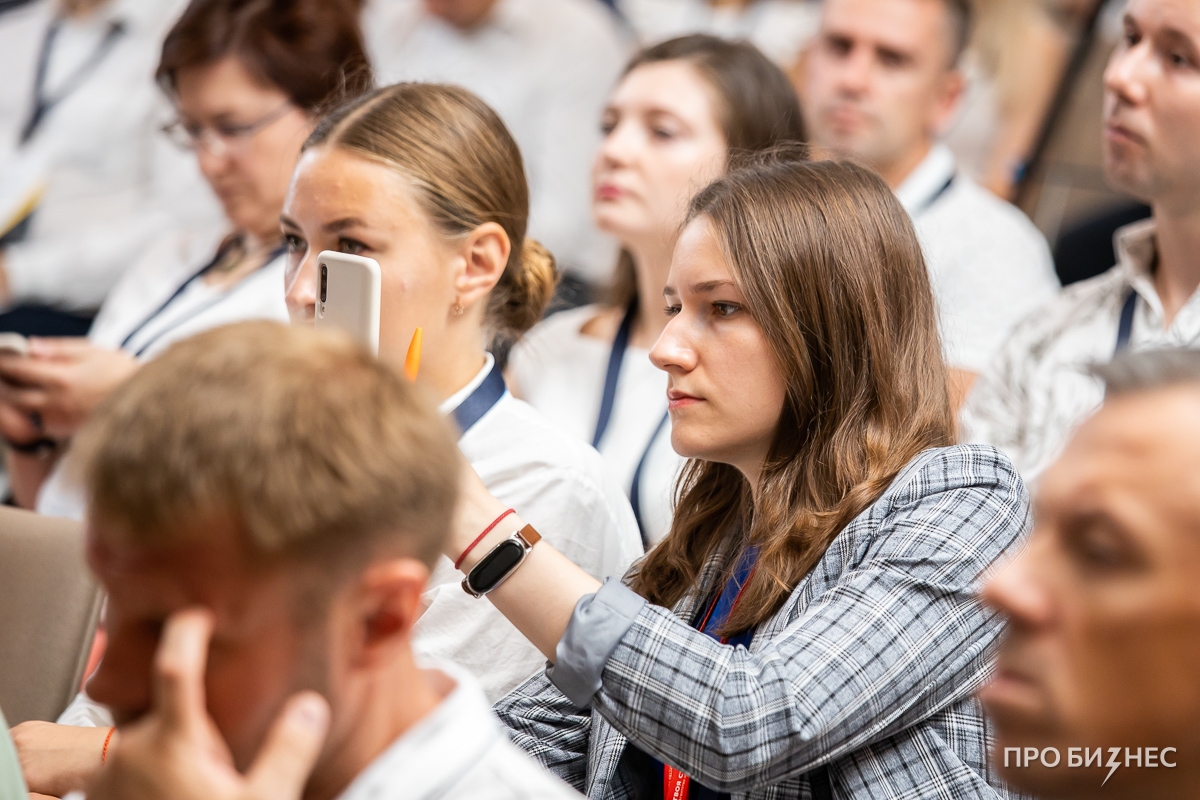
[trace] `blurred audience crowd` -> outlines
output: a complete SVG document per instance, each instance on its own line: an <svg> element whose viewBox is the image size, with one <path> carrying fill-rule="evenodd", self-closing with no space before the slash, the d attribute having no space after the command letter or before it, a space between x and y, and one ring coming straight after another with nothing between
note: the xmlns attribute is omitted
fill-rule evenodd
<svg viewBox="0 0 1200 800"><path fill-rule="evenodd" d="M0 798L602 798L606 799L1200 797L1199 585L1200 299L1200 6L1175 0L0 0L0 429L5 527L36 515L72 520L105 603L101 621L77 644L82 672L55 719L18 719L0 746ZM323 325L329 252L371 260L379 317L368 344ZM0 704L27 691L0 681ZM8 616L26 607L0 587Z"/></svg>

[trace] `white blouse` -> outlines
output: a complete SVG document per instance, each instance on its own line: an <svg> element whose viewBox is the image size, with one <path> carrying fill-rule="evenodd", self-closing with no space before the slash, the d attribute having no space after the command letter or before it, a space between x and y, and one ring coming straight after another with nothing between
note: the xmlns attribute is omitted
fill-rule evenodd
<svg viewBox="0 0 1200 800"><path fill-rule="evenodd" d="M674 488L684 461L670 446L670 420L654 435L667 410L667 375L651 363L647 349L629 347L624 356L609 425L598 447L612 473L628 495L639 463L646 456L639 480L639 513L648 545L655 544L668 534L674 511ZM536 326L512 351L509 368L517 388L525 400L577 439L590 444L595 431L612 343L581 333L581 327L601 309L594 305L557 313Z"/></svg>
<svg viewBox="0 0 1200 800"><path fill-rule="evenodd" d="M622 575L643 551L634 518L620 485L609 475L603 460L592 448L569 437L528 404L507 393L459 439L459 446L490 492L511 507L559 551L597 579ZM479 680L492 703L545 666L545 658L489 601L468 596L460 586L462 577L447 558L440 559L425 595L427 608L415 628L413 647L419 657L452 662L470 671ZM486 364L473 381L440 406L443 413L450 415L495 367L490 353Z"/></svg>
<svg viewBox="0 0 1200 800"><path fill-rule="evenodd" d="M144 362L158 355L172 344L206 330L245 320L262 319L289 321L284 294L285 257L281 255L230 287L214 287L200 279L188 281L213 258L226 231L210 229L170 235L148 250L144 257L122 277L98 313L88 336L92 344L109 349L122 349ZM63 458L43 484L37 500L38 513L81 520L86 510L82 490L67 478Z"/></svg>

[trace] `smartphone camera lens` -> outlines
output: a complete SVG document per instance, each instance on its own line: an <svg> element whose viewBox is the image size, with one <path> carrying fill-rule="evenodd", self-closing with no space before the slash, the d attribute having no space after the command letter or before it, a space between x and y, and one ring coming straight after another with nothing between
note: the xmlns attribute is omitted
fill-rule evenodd
<svg viewBox="0 0 1200 800"><path fill-rule="evenodd" d="M328 270L326 264L320 264L320 299L323 304L327 299Z"/></svg>

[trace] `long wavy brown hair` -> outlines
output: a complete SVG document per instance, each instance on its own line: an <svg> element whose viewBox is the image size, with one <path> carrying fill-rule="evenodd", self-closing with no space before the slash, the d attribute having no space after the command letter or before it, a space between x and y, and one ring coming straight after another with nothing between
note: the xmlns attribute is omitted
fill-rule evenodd
<svg viewBox="0 0 1200 800"><path fill-rule="evenodd" d="M755 492L741 472L728 464L690 460L677 486L677 507L670 533L644 560L633 577L633 588L655 604L672 607L693 589L701 570L714 553L725 553L727 573L743 543L759 546L758 563L723 633L736 634L769 619L820 559L840 530L877 500L900 470L923 450L953 443L953 422L932 294L923 255L909 218L883 180L863 167L830 161L806 162L780 153L729 173L700 192L691 203L688 223L702 217L710 221L747 308L761 328L787 385L786 400Z"/></svg>

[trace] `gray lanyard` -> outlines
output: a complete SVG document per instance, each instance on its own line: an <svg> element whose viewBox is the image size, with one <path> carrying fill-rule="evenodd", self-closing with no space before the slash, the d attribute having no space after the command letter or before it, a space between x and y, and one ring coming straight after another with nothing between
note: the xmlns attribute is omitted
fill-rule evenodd
<svg viewBox="0 0 1200 800"><path fill-rule="evenodd" d="M46 31L39 55L33 90L33 108L21 132L20 143L24 144L33 136L51 110L76 90L96 69L112 50L118 40L125 31L124 25L119 21L111 21L102 39L93 52L71 74L56 95L47 95L45 87L51 53L63 23L62 18L54 20Z"/></svg>

